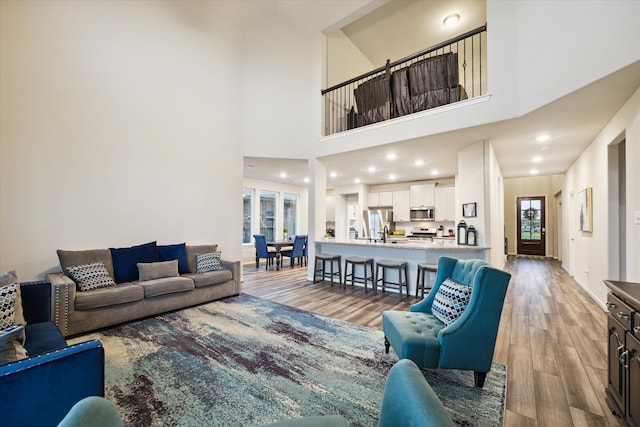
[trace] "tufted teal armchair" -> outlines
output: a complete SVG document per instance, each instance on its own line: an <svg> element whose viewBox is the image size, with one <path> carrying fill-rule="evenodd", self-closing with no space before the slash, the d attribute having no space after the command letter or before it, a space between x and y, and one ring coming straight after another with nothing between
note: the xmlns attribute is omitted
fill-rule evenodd
<svg viewBox="0 0 640 427"><path fill-rule="evenodd" d="M474 370L475 386L482 387L490 369L505 295L511 275L501 270L493 268L486 262L481 260L462 260L446 257L440 257L438 264L437 276L432 290L426 298L411 307L409 312L401 311L384 311L382 321L386 351L392 347L400 359L409 359L415 362L420 368ZM447 326L432 314L432 304L442 282L448 278L473 287L468 306L457 319Z"/></svg>

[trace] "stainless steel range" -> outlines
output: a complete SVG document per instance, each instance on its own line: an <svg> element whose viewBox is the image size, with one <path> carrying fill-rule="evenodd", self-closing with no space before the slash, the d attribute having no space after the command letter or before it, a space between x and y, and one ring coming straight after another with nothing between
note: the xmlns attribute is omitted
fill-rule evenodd
<svg viewBox="0 0 640 427"><path fill-rule="evenodd" d="M428 239L430 240L437 236L437 229L434 227L426 228L418 227L414 227L411 232L407 237L413 239Z"/></svg>

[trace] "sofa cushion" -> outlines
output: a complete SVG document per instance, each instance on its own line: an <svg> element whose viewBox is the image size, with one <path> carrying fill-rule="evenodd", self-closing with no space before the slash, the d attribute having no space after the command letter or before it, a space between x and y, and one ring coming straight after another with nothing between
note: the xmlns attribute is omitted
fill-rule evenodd
<svg viewBox="0 0 640 427"><path fill-rule="evenodd" d="M206 272L223 270L224 268L220 262L220 258L221 254L217 252L212 253L198 254L196 258L197 260L197 264L196 273L204 273Z"/></svg>
<svg viewBox="0 0 640 427"><path fill-rule="evenodd" d="M168 245L160 245L156 248L158 248L159 261L170 261L175 259L178 260L178 270L180 274L185 274L190 272L189 267L187 262L186 245L187 244L183 243L178 244Z"/></svg>
<svg viewBox="0 0 640 427"><path fill-rule="evenodd" d="M102 262L97 262L90 264L68 267L67 271L76 284L79 291L83 292L101 288L115 286L116 284L113 279L109 274L105 266Z"/></svg>
<svg viewBox="0 0 640 427"><path fill-rule="evenodd" d="M156 240L145 244L123 248L110 248L113 264L116 282L120 283L136 281L139 277L137 263L147 263L159 261Z"/></svg>
<svg viewBox="0 0 640 427"><path fill-rule="evenodd" d="M24 358L28 357L27 353L23 345L24 343L24 326L13 326L0 332L0 365L11 363Z"/></svg>
<svg viewBox="0 0 640 427"><path fill-rule="evenodd" d="M25 343L25 347L30 357L40 354L64 348L67 344L62 334L55 323L52 321L48 321L27 325L26 328L26 332L27 338Z"/></svg>
<svg viewBox="0 0 640 427"><path fill-rule="evenodd" d="M182 277L187 277L193 280L196 288L201 288L219 284L222 284L227 282L233 278L231 270L219 270L203 273L192 273L186 274Z"/></svg>
<svg viewBox="0 0 640 427"><path fill-rule="evenodd" d="M447 326L454 322L465 310L469 302L472 291L472 286L461 284L447 277L441 284L434 298L432 305L432 314Z"/></svg>
<svg viewBox="0 0 640 427"><path fill-rule="evenodd" d="M138 301L144 299L144 290L139 285L131 283L123 283L112 287L96 289L91 291L76 293L75 304L76 310L85 310Z"/></svg>
<svg viewBox="0 0 640 427"><path fill-rule="evenodd" d="M10 284L15 283L17 284L17 293L15 298L14 313L14 317L15 325L20 326L26 325L26 321L24 317L23 311L23 307L21 293L21 287L18 281L17 273L13 270L0 274L0 288Z"/></svg>
<svg viewBox="0 0 640 427"><path fill-rule="evenodd" d="M69 275L68 271L68 267L83 265L99 262L103 263L112 278L115 278L111 253L109 249L94 249L92 250L73 251L63 250L57 250L58 257L63 271L65 274Z"/></svg>
<svg viewBox="0 0 640 427"><path fill-rule="evenodd" d="M440 345L438 334L444 327L443 323L430 313L397 311L383 311L382 320L384 333L399 358L410 359L426 368L437 368L439 363Z"/></svg>
<svg viewBox="0 0 640 427"><path fill-rule="evenodd" d="M138 284L144 289L144 297L149 298L174 293L192 291L194 288L194 281L186 277L173 277L169 278L164 278L151 280L140 282L135 282Z"/></svg>
<svg viewBox="0 0 640 427"><path fill-rule="evenodd" d="M178 269L178 260L169 261L150 263L138 263L139 277L139 281L146 281L155 279L179 276Z"/></svg>
<svg viewBox="0 0 640 427"><path fill-rule="evenodd" d="M190 273L196 273L197 269L197 255L199 254L212 253L217 252L218 244L211 245L186 245L186 249L187 261Z"/></svg>

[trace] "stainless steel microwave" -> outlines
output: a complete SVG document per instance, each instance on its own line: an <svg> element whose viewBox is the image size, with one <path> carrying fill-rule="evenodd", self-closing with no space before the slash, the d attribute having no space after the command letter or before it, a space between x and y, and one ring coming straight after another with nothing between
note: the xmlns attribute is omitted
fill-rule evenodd
<svg viewBox="0 0 640 427"><path fill-rule="evenodd" d="M410 221L430 221L434 220L434 208L431 207L427 208L410 208Z"/></svg>

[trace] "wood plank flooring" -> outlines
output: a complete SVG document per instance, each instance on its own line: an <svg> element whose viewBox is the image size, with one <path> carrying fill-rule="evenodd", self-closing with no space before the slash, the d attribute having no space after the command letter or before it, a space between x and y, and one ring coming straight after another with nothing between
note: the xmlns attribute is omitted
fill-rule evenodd
<svg viewBox="0 0 640 427"><path fill-rule="evenodd" d="M510 257L505 267L512 275L503 310L493 361L508 365L508 376L505 426L601 426L618 427L623 425L611 413L604 400L607 370L606 314L564 271L557 261L532 257ZM396 293L365 293L362 287L348 287L344 291L338 283L332 288L328 282L314 284L306 279L306 268L297 266L293 270L286 266L281 271L258 269L253 266L244 266L243 292L327 316L374 328L381 329L381 312L385 310L405 310L419 300L411 296L401 300Z"/></svg>

